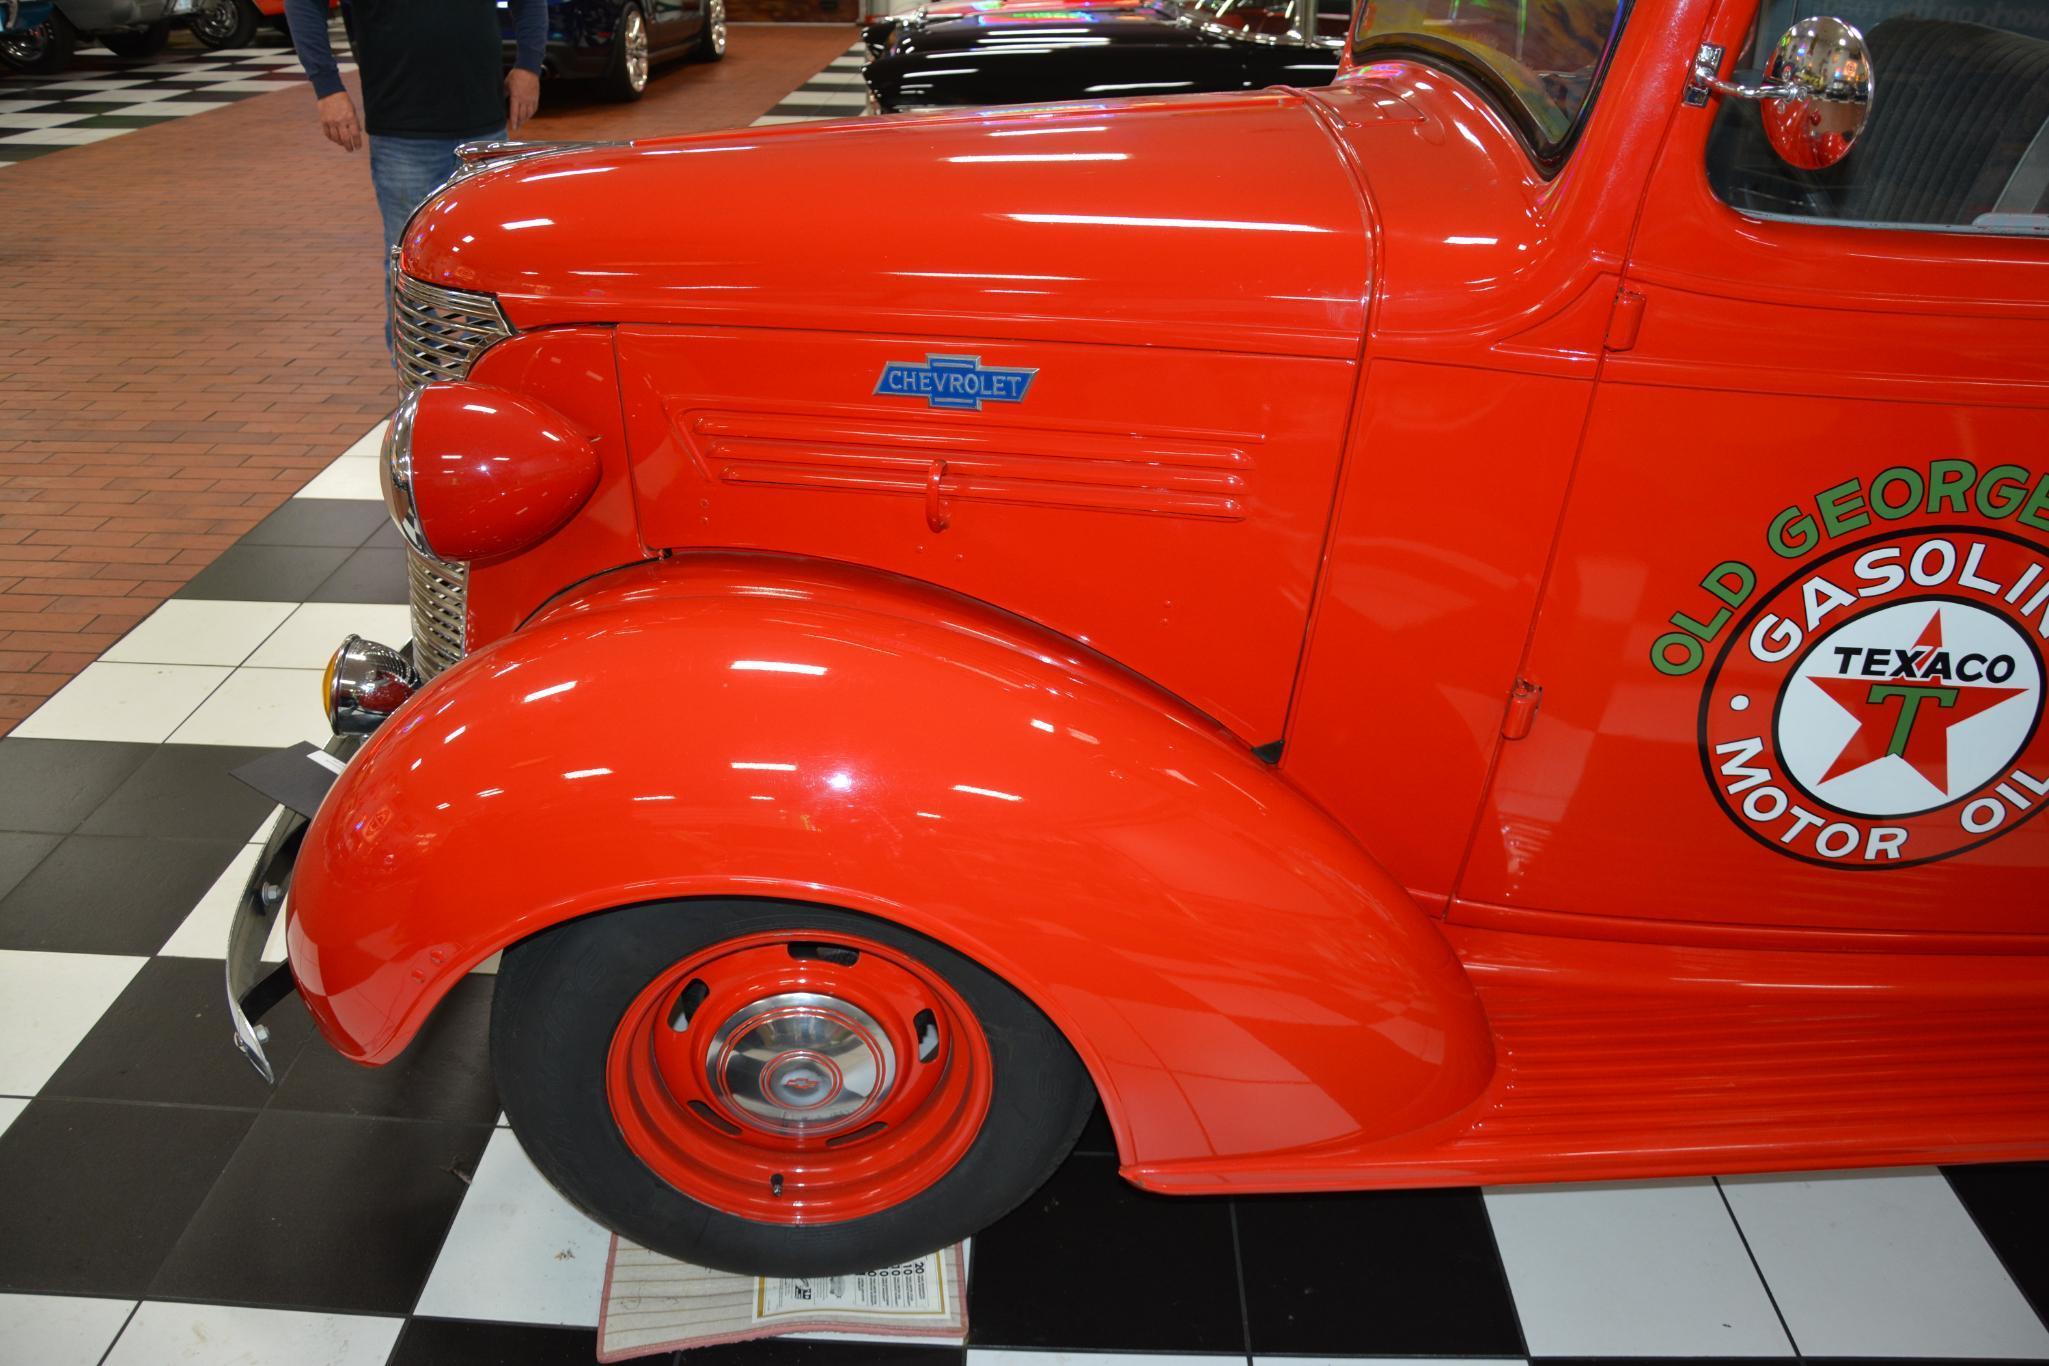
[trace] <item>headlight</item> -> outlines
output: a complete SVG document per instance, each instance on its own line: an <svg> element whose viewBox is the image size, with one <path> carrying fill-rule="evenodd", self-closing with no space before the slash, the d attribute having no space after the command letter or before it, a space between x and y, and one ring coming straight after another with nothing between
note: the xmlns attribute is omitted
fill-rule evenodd
<svg viewBox="0 0 2049 1366"><path fill-rule="evenodd" d="M489 559L530 547L558 530L587 500L597 485L601 460L589 441L563 416L542 404L506 390L463 382L429 384L407 396L394 414L384 442L379 471L387 506L406 541L420 554L453 563Z"/></svg>

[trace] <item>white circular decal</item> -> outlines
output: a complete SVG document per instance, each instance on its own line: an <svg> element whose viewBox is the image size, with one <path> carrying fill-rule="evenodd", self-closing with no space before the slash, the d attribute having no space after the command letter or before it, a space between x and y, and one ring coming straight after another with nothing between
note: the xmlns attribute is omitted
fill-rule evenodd
<svg viewBox="0 0 2049 1366"><path fill-rule="evenodd" d="M1791 673L1774 724L1778 752L1791 780L1836 811L1871 817L1905 816L1942 806L2002 775L2030 740L2045 684L2039 659L2008 615L1954 599L1898 602L1863 614L1816 640Z"/></svg>

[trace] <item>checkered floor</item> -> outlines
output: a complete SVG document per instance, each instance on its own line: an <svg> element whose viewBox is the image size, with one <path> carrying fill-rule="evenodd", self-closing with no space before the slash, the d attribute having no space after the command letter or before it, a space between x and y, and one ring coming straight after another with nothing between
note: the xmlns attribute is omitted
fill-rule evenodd
<svg viewBox="0 0 2049 1366"><path fill-rule="evenodd" d="M861 73L868 59L865 47L857 42L825 68L783 99L765 115L754 120L753 126L764 126L831 118L860 117L866 115L867 89Z"/></svg>
<svg viewBox="0 0 2049 1366"><path fill-rule="evenodd" d="M590 1362L608 1238L540 1180L498 1114L484 1046L492 977L472 975L403 1060L379 1072L340 1063L291 1001L271 1018L281 1085L267 1092L230 1046L219 965L228 914L271 812L226 773L264 748L319 737L317 671L343 633L404 640L402 552L377 500L373 431L0 744L0 1361L147 1366L169 1361L267 1366ZM975 1241L968 1347L789 1341L692 1352L697 1363L1052 1366L1140 1355L1149 1366L1277 1359L1884 1358L2049 1360L2049 1165L1230 1201L1148 1197L1123 1184L1100 1116L1047 1189Z"/></svg>
<svg viewBox="0 0 2049 1366"><path fill-rule="evenodd" d="M181 35L168 50L150 59L121 59L99 47L83 48L69 70L57 76L31 76L0 67L0 168L67 147L101 141L169 120L198 114L247 97L305 83L294 49L280 36L269 46L207 52ZM346 37L337 23L331 28L337 56L347 56ZM356 69L344 60L342 71Z"/></svg>

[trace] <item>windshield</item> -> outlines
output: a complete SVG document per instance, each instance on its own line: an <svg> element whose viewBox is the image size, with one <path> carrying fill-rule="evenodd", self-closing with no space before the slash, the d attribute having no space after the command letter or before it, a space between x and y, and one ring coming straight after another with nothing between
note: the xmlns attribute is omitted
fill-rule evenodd
<svg viewBox="0 0 2049 1366"><path fill-rule="evenodd" d="M1621 27L1623 0L1373 0L1366 6L1354 52L1362 62L1387 49L1406 48L1438 56L1483 73L1496 96L1505 98L1540 156L1552 157L1566 145L1589 103L1602 65Z"/></svg>
<svg viewBox="0 0 2049 1366"><path fill-rule="evenodd" d="M1301 16L1308 11L1303 0L1184 0L1183 10L1198 23L1252 37L1279 40L1306 41Z"/></svg>

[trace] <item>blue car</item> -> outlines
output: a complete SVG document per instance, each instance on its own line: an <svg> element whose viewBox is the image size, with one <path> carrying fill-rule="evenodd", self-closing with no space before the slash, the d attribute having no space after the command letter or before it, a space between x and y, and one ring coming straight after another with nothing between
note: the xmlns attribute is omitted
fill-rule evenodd
<svg viewBox="0 0 2049 1366"><path fill-rule="evenodd" d="M550 0L544 73L557 78L596 80L609 95L622 100L637 99L645 91L653 63L676 57L715 62L725 55L727 36L726 0ZM514 54L512 18L507 0L498 0L508 67Z"/></svg>

